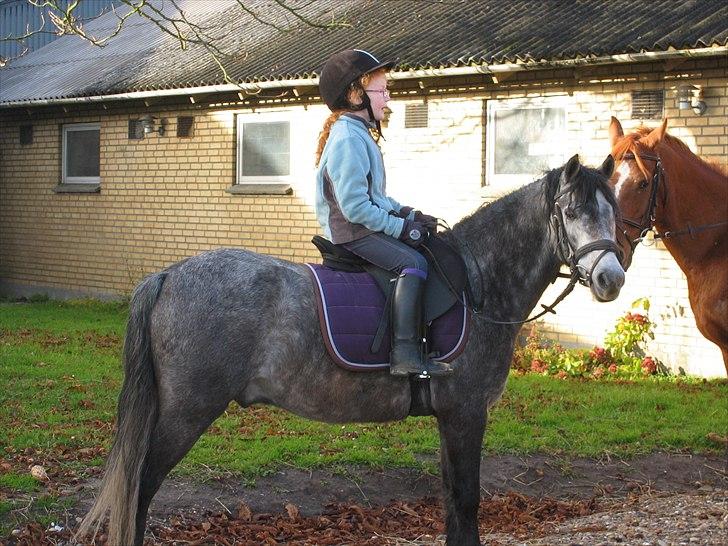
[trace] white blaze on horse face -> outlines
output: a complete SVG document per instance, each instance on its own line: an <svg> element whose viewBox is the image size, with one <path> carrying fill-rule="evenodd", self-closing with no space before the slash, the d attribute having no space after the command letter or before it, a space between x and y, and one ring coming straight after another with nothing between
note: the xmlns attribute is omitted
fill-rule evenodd
<svg viewBox="0 0 728 546"><path fill-rule="evenodd" d="M627 181L632 177L630 165L627 161L622 161L617 168L616 171L618 174L618 178L614 188L615 197L619 200L620 193L623 189Z"/></svg>

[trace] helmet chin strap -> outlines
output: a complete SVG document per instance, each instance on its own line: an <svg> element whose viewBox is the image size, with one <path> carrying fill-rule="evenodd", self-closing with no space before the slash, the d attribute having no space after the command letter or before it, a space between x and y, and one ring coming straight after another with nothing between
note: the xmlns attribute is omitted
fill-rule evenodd
<svg viewBox="0 0 728 546"><path fill-rule="evenodd" d="M368 113L370 122L373 122L375 125L379 136L384 138L382 133L381 124L379 120L375 119L375 117L371 106L371 102L369 96L365 93L363 94L363 98L362 102L366 109Z"/></svg>
<svg viewBox="0 0 728 546"><path fill-rule="evenodd" d="M370 98L362 88L362 103L358 105L350 105L350 109L353 111L357 111L366 109L369 117L369 121L375 124L378 134L382 138L384 138L383 135L380 121L375 118L371 104Z"/></svg>

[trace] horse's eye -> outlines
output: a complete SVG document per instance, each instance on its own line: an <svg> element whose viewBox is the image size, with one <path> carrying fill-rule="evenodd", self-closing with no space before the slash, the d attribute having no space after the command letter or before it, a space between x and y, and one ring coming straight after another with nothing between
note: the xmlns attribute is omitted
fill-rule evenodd
<svg viewBox="0 0 728 546"><path fill-rule="evenodd" d="M639 190L643 190L647 188L649 184L647 180L645 179L644 179L640 181L638 187Z"/></svg>
<svg viewBox="0 0 728 546"><path fill-rule="evenodd" d="M577 215L573 207L567 207L564 212L564 213L566 217L567 218L571 220L576 219Z"/></svg>

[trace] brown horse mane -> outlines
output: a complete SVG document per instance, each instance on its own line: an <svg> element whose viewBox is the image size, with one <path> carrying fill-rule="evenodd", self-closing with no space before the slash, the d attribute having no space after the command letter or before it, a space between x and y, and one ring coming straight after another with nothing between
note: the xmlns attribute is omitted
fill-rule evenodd
<svg viewBox="0 0 728 546"><path fill-rule="evenodd" d="M647 171L638 154L637 144L641 139L649 134L653 129L645 126L641 126L632 133L626 135L617 142L612 151L613 156L617 162L621 161L626 153L633 153L637 163L643 175L647 178ZM660 142L683 154L692 155L702 162L709 168L719 174L724 176L728 176L728 165L724 165L712 160L707 160L693 153L687 145L679 139L666 133Z"/></svg>

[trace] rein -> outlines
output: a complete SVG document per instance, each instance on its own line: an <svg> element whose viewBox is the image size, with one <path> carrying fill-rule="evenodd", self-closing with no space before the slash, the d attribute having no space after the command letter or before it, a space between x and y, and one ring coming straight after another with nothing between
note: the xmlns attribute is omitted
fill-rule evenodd
<svg viewBox="0 0 728 546"><path fill-rule="evenodd" d="M637 245L646 239L648 233L652 232L655 239L668 239L688 234L692 237L700 232L728 225L728 221L702 225L694 227L689 224L686 228L658 233L654 228L657 197L661 179L665 188L668 182L659 156L650 154L637 154L641 160L654 161L656 165L651 182L651 192L647 207L639 222L625 218L621 219L623 223L638 230L640 234L637 239L632 240L624 229L622 233L629 242L632 251L634 251ZM629 152L624 154L623 159L637 159L634 153Z"/></svg>
<svg viewBox="0 0 728 546"><path fill-rule="evenodd" d="M702 226L692 227L689 223L687 228L675 231L666 231L661 234L655 234L655 239L666 239L688 234L692 237L696 234L700 232L728 225L728 221L719 222L719 223L700 225Z"/></svg>
<svg viewBox="0 0 728 546"><path fill-rule="evenodd" d="M556 200L566 192L562 192L554 197L554 208L550 218L557 234L557 253L561 262L569 266L571 273L567 275L559 273L558 277L571 279L564 289L550 305L541 304L543 311L527 319L518 321L500 321L482 316L481 319L492 324L507 325L523 324L534 321L548 313L556 314L555 307L572 292L577 282L585 286L591 285L593 271L601 259L610 252L615 253L621 263L623 251L615 242L608 239L593 241L575 249L566 232L562 209ZM437 223L446 229L450 234L460 249L465 249L476 270L480 288L480 302L468 305L467 301L462 301L439 264L425 244L422 245L431 256L436 270L445 281L448 287L459 303L479 316L483 310L485 295L485 290L483 274L472 252L466 242L456 237L447 223L439 219ZM577 263L587 253L597 250L603 250L594 263L591 269L587 271ZM466 300L475 302L469 273L466 288ZM442 241L453 250L457 252L447 241Z"/></svg>

